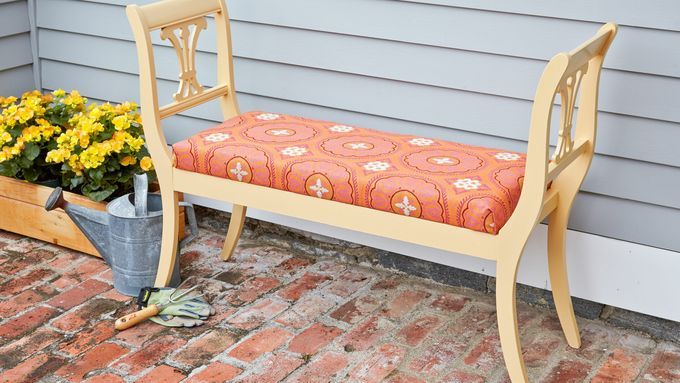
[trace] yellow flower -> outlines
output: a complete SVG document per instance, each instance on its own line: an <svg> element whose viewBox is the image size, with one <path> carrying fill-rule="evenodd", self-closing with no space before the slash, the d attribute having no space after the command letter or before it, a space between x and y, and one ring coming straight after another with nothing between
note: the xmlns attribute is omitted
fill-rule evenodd
<svg viewBox="0 0 680 383"><path fill-rule="evenodd" d="M125 130L129 128L130 127L130 123L126 115L121 115L115 117L111 120L117 131L118 130Z"/></svg>
<svg viewBox="0 0 680 383"><path fill-rule="evenodd" d="M148 171L152 169L153 169L153 164L151 158L147 156L144 156L140 162L140 166L144 171Z"/></svg>
<svg viewBox="0 0 680 383"><path fill-rule="evenodd" d="M84 105L86 101L86 99L82 97L78 91L74 90L68 95L69 96L64 97L62 101L65 105L69 106L78 107Z"/></svg>
<svg viewBox="0 0 680 383"><path fill-rule="evenodd" d="M120 160L120 164L123 166L127 166L136 164L137 161L135 157L131 156L127 156Z"/></svg>
<svg viewBox="0 0 680 383"><path fill-rule="evenodd" d="M51 93L56 97L61 97L65 96L65 91L62 89L58 89Z"/></svg>
<svg viewBox="0 0 680 383"><path fill-rule="evenodd" d="M24 123L31 119L34 115L34 111L32 109L28 108L22 108L18 110L17 115L18 119L20 123Z"/></svg>

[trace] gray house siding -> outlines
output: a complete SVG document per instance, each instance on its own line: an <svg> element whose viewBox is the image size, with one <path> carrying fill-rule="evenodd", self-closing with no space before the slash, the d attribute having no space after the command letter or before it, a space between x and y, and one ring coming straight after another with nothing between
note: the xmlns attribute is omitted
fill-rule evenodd
<svg viewBox="0 0 680 383"><path fill-rule="evenodd" d="M35 87L32 66L32 53L30 35L30 27L27 0L16 1L0 0L0 95L4 96L20 94Z"/></svg>
<svg viewBox="0 0 680 383"><path fill-rule="evenodd" d="M603 70L597 155L575 206L571 229L678 251L677 229L680 225L680 109L676 98L680 91L680 49L667 49L680 46L680 3L669 1L647 2L604 0L594 5L585 0L574 1L516 2L459 0L230 0L237 84L241 109L279 111L399 132L405 132L515 150L524 150L534 90L544 65L558 51L570 49L594 33L603 21L618 21L621 30ZM90 98L117 101L138 99L136 52L124 11L127 0L37 0L38 45L43 88L79 89ZM206 105L167 122L168 139L173 143L221 119L217 105ZM174 51L158 39L157 60L160 93L166 102L175 88L178 69ZM215 40L211 27L203 33L198 57L199 77L205 85L213 85L215 69Z"/></svg>

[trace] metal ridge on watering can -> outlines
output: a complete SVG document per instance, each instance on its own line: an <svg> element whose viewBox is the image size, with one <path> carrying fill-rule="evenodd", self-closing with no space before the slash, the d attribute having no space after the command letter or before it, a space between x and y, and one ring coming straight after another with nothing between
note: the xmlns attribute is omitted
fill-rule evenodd
<svg viewBox="0 0 680 383"><path fill-rule="evenodd" d="M119 197L107 204L106 213L64 201L62 188L56 188L49 197L45 205L47 212L57 208L62 208L89 240L112 269L114 286L117 291L128 296L137 296L141 288L154 285L160 254L162 231L162 202L160 194L148 194L148 180L146 174L133 176L135 192ZM193 205L185 202L180 202L179 205L185 207L190 234L180 242L177 252L197 235L198 228ZM179 270L179 257L177 255L170 286L177 286L181 281Z"/></svg>

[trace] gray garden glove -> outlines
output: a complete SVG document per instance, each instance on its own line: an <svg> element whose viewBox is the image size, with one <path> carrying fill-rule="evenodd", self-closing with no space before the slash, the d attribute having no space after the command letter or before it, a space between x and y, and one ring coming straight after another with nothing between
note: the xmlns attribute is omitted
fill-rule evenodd
<svg viewBox="0 0 680 383"><path fill-rule="evenodd" d="M177 302L166 305L157 316L150 318L151 321L169 327L192 327L200 325L211 315L215 315L215 310L208 304L202 296L191 294L183 297ZM161 288L156 291L151 291L146 301L146 305L155 304L162 304L168 301L175 288ZM179 290L175 295L182 294Z"/></svg>

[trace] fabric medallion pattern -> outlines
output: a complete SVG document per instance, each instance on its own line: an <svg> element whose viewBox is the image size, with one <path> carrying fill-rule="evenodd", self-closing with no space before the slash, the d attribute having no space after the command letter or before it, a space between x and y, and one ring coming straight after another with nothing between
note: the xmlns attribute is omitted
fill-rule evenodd
<svg viewBox="0 0 680 383"><path fill-rule="evenodd" d="M206 174L239 182L245 182L333 201L386 211L415 219L425 219L493 234L497 234L510 217L518 202L523 183L526 158L525 154L474 146L414 135L405 135L373 130L350 125L266 112L248 112L172 145L177 169Z"/></svg>

